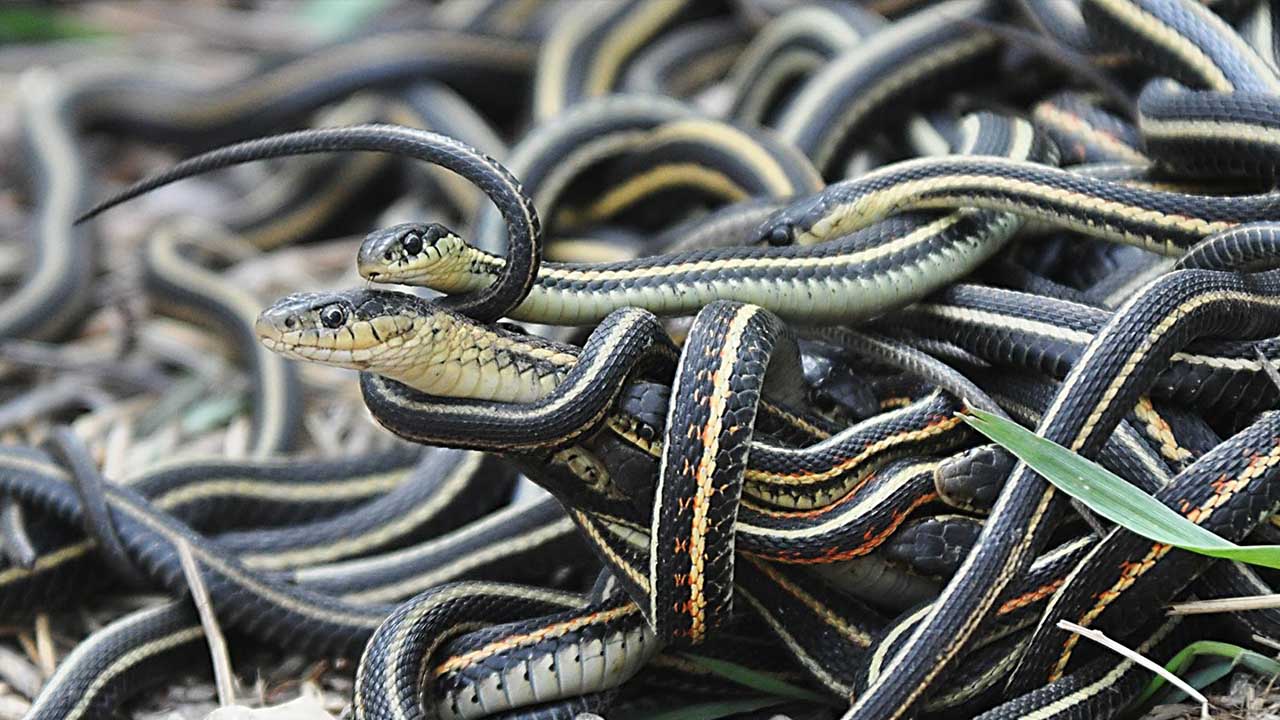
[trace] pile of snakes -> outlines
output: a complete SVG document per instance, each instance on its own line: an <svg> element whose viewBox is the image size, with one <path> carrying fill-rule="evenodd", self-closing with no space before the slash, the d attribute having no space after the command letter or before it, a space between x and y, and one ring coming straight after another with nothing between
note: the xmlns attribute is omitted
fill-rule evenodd
<svg viewBox="0 0 1280 720"><path fill-rule="evenodd" d="M222 233L260 251L351 231L349 290L314 287L282 298L245 298L189 223L160 222L133 263L153 303L212 324L237 352L253 384L250 456L175 462L104 480L96 449L62 426L38 444L0 446L0 617L17 622L37 611L145 589L170 597L96 630L63 660L27 713L31 720L100 718L209 653L181 560L189 548L218 624L237 643L354 663L354 719L704 716L717 705L748 717L941 718L1133 718L1152 675L1138 663L1059 628L1062 620L1098 630L1160 664L1195 639L1224 639L1264 650L1280 641L1280 610L1167 616L1171 601L1272 594L1276 573L1181 551L1111 526L966 424L969 407L1007 417L1107 468L1203 528L1238 543L1276 543L1280 472L1280 192L1280 2L1272 0L881 0L842 2L627 0L600 3L460 0L427 7L395 6L352 35L209 86L179 72L101 62L26 71L15 93L31 204L24 269L0 297L0 339L53 344L75 333L101 298L103 212L171 182L253 161L315 154L269 196L222 220ZM297 372L307 363L331 366L387 434L386 450L334 458L297 445L305 406ZM157 174L95 178L89 138L158 144L185 158Z"/></svg>

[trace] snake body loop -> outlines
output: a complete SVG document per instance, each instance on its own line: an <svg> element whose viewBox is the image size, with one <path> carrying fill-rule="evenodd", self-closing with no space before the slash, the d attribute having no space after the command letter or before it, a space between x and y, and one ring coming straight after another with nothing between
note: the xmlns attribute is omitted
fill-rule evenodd
<svg viewBox="0 0 1280 720"><path fill-rule="evenodd" d="M23 408L101 369L106 392L57 410L54 449L0 447L0 612L21 617L136 586L175 597L107 624L69 655L31 706L30 720L90 720L202 654L201 620L187 599L182 556L190 550L219 623L236 637L293 652L358 658L351 714L362 719L664 715L693 708L802 716L841 708L853 720L917 717L1115 718L1141 693L1145 671L1057 629L1059 619L1097 628L1161 662L1204 624L1154 616L1169 601L1271 592L1269 574L1183 552L1110 526L965 423L966 408L981 408L1069 448L1202 527L1237 542L1275 542L1278 417L1280 82L1273 3L1201 3L1194 0L873 0L862 5L633 0L597 5L483 0L394 9L355 35L208 87L133 64L28 70L16 85L19 136L32 177L30 250L1 258L0 369L17 389L0 410L6 438L44 432ZM213 211L220 224L171 218L149 230L137 263L107 256L75 215L95 185L81 140L87 131L203 153L134 184L85 212L81 219L179 179L255 160L299 156ZM178 377L203 365L132 313L135 278L150 311L215 325L250 382L231 384L225 447L244 457L212 463L181 456L132 478L104 478L153 451L150 434L190 438L189 418L159 430L152 409L136 424L102 399L137 392L180 406ZM324 270L334 251L353 257L365 288L295 292L263 308L244 288L290 284L279 269ZM1280 637L1277 614L1266 610L1220 623L1244 644ZM102 356L85 364L47 343L84 328L74 345ZM295 366L293 360L358 371L358 379ZM97 351L125 319L116 356ZM324 238L360 229L358 244Z"/></svg>
<svg viewBox="0 0 1280 720"><path fill-rule="evenodd" d="M527 294L536 276L542 253L542 235L537 213L517 182L502 165L470 147L446 136L389 125L367 125L353 127L303 131L249 141L194 157L158 175L139 182L84 212L77 221L84 221L117 204L171 182L218 168L269 158L328 152L357 151L392 153L440 165L472 181L494 202L506 220L509 243L505 262L499 280L485 289L460 297L442 300L445 306L472 317L493 320L507 315Z"/></svg>

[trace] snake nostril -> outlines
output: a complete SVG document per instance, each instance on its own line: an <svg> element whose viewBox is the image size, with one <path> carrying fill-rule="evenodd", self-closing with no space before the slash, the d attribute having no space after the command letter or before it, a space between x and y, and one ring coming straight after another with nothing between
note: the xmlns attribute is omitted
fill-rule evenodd
<svg viewBox="0 0 1280 720"><path fill-rule="evenodd" d="M284 323L283 323L285 327L290 329L294 328L297 322L294 316L289 316L285 318Z"/></svg>

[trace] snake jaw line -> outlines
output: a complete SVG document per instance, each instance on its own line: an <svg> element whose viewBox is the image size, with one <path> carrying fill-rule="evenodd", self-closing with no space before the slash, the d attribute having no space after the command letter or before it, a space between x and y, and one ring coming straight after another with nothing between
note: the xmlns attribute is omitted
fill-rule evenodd
<svg viewBox="0 0 1280 720"><path fill-rule="evenodd" d="M362 277L374 282L420 285L448 293L468 292L486 287L501 268L502 260L488 256L468 244L454 232L437 223L404 223L370 233L362 243L357 255L357 270ZM473 272L477 256L484 256L489 261L483 264L493 266L492 273Z"/></svg>

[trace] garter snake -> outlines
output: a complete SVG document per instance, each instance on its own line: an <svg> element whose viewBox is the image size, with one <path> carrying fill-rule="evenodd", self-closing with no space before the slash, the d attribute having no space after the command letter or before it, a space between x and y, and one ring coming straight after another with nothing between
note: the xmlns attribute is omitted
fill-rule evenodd
<svg viewBox="0 0 1280 720"><path fill-rule="evenodd" d="M967 70L996 50L1001 42L994 34L954 21L956 17L982 18L994 13L995 4L980 0L951 0L917 12L870 34L864 47L856 44L814 73L782 112L778 122L780 135L810 157L819 171L829 178L840 176L833 172L841 157L839 153L873 125L889 122L900 116L896 108L916 106L914 100L937 86L962 83L976 76Z"/></svg>
<svg viewBox="0 0 1280 720"><path fill-rule="evenodd" d="M1195 337L1228 331L1237 337L1276 332L1277 289L1275 276L1263 273L1246 280L1237 275L1187 270L1162 276L1129 301L1092 341L1039 424L1039 433L1087 456L1095 454L1105 438L1168 356ZM891 664L882 681L871 685L849 711L853 716L898 717L918 699L989 614L997 598L1046 537L1062 511L1052 488L1020 462L1006 483L978 542L966 563L948 585L932 611Z"/></svg>
<svg viewBox="0 0 1280 720"><path fill-rule="evenodd" d="M257 329L267 346L293 357L366 371L362 381L366 399L378 421L407 438L508 453L563 446L603 423L655 458L662 452L661 429L666 419L610 410L609 401L622 390L603 380L602 373L625 378L644 354L641 334L655 339L660 331L639 312L624 311L613 323L599 327L588 344L592 358L582 368L578 348L476 324L409 294L364 290L285 298L262 312ZM952 412L959 407L952 398L930 392L899 410L881 414L797 450L770 442L754 442L746 476L746 493L768 504L804 508L822 507L844 496L873 469L902 454L951 447L966 436ZM763 411L790 423L785 396L772 401L766 396ZM649 339L664 364L675 359L665 341Z"/></svg>
<svg viewBox="0 0 1280 720"><path fill-rule="evenodd" d="M1056 95L1036 105L1033 116L1036 127L1052 139L1063 154L1063 165L1110 162L1141 165L1149 163L1150 159L1142 151L1142 141L1137 128L1124 119L1100 106L1098 99L1078 93L1070 92Z"/></svg>
<svg viewBox="0 0 1280 720"><path fill-rule="evenodd" d="M652 43L635 57L623 78L622 87L628 92L683 98L689 98L713 85L725 75L742 50L748 36L741 23L734 19L713 18L685 24Z"/></svg>
<svg viewBox="0 0 1280 720"><path fill-rule="evenodd" d="M764 535L766 539L772 534L780 539L783 553L791 552L791 548L797 548L797 537L789 537L784 534L778 534L781 530L774 529L772 530L765 530ZM831 539L818 533L815 537L819 541L815 547L815 551L830 554L832 545ZM314 313L323 315L323 307L332 305L333 298L331 295L330 298L320 302L311 302L309 309ZM748 548L756 546L754 542L746 542L750 537L750 529L751 521L744 519L746 524L742 532L748 533L744 538L744 547ZM906 497L910 497L911 493L901 492L893 492L892 489L886 489L883 497L889 498ZM283 319L285 315L273 315L275 327L268 330L274 333L280 328L284 327ZM931 476L928 469L924 473L906 474L905 477L909 477L922 478L927 485ZM393 306L390 302L382 300L375 300L379 311L384 311ZM847 520L832 520L833 527L840 527L847 524ZM703 382L705 375L700 373L693 373L688 377L693 378L698 378L698 382ZM284 305L294 311L298 311L298 305L293 302L288 302ZM292 326L295 328L304 328L309 326L295 321ZM682 427L683 423L673 423L668 419L668 427ZM713 539L716 546L724 541L724 537L717 537ZM857 519L865 512L851 512L852 518ZM372 293L366 296L372 299L380 299L378 293ZM304 337L306 333L305 329L300 329L296 337ZM685 392L680 395L688 397L695 397L695 393ZM707 347L718 347L714 341L709 341ZM662 492L659 488L655 495L662 498ZM863 533L859 532L854 535L859 538L863 537ZM348 316L343 314L342 322L346 322ZM728 386L724 386L719 392L725 392ZM897 521L901 521L902 515L896 515ZM713 546L709 538L707 546L709 548ZM475 383L470 383L466 382L462 384L470 384L471 387L475 387ZM377 365L365 365L375 369ZM655 583L647 583L651 589ZM722 323L718 323L715 327L721 327ZM719 527L723 527L723 523L718 523ZM328 359L335 359L331 354ZM733 465L728 466L732 472ZM895 477L895 475L891 474L887 477ZM726 378L731 377L731 374L727 374ZM877 502L872 499L867 502ZM438 339L444 341L443 336ZM482 387L487 383L480 383ZM921 493L922 497L929 497ZM833 512L838 517L838 512ZM764 545L759 549L763 550ZM817 549L822 547L822 551ZM649 557L653 557L652 552ZM508 442L510 437L508 433ZM733 350L737 350L736 346Z"/></svg>
<svg viewBox="0 0 1280 720"><path fill-rule="evenodd" d="M689 119L669 122L655 128L634 148L616 170L617 180L610 175L591 203L581 208L568 207L559 210L554 224L558 227L588 226L605 222L654 196L669 198L671 193L679 193L684 200L664 203L668 212L678 212L679 206L705 195L709 201L730 203L755 198L785 198L808 193L821 187L821 180L805 156L767 134L747 128L704 119Z"/></svg>
<svg viewBox="0 0 1280 720"><path fill-rule="evenodd" d="M734 530L746 461L759 402L770 366L777 374L790 359L794 375L799 353L779 320L756 306L716 301L699 312L689 332L672 385L672 398L667 419L650 526L648 619L659 637L700 644L708 633L728 623L731 611Z"/></svg>
<svg viewBox="0 0 1280 720"><path fill-rule="evenodd" d="M508 250L500 281L480 291L441 302L447 306L474 317L494 319L504 316L526 295L535 278L541 257L542 233L536 211L518 183L502 165L466 144L438 134L392 125L365 125L351 127L303 131L244 142L191 158L158 175L140 181L95 206L80 216L79 223L115 205L171 182L218 168L267 158L327 152L356 151L395 153L446 167L471 181L483 190L503 214L508 230Z"/></svg>
<svg viewBox="0 0 1280 720"><path fill-rule="evenodd" d="M210 252L228 237L227 233L207 223L192 220L184 222L175 220L161 225L148 238L143 255L144 283L167 312L195 318L201 322L214 324L230 338L237 353L248 367L253 386L252 454L265 455L287 451L293 444L301 411L301 391L294 367L269 353L263 353L251 334L252 320L259 300L210 269L197 258L215 254Z"/></svg>
<svg viewBox="0 0 1280 720"><path fill-rule="evenodd" d="M1280 195L1202 196L1133 187L1119 182L1093 178L1037 163L1005 159L945 157L906 161L873 172L860 179L835 183L814 197L796 203L778 213L759 230L759 237L785 241L817 242L851 232L892 212L929 208L980 207L1016 213L1060 227L1174 256L1210 235L1230 229L1240 223L1271 219L1280 205Z"/></svg>
<svg viewBox="0 0 1280 720"><path fill-rule="evenodd" d="M619 307L638 306L663 315L688 314L717 298L757 304L787 319L808 323L866 318L908 302L990 256L1018 226L1011 214L961 211L937 218L915 215L898 216L830 243L776 247L729 247L653 256L621 263L572 265L547 263L540 268L527 296L509 315L516 319L572 325L598 321ZM360 271L376 281L428 286L448 293L471 292L507 272L505 261L464 243L454 233L429 232L429 228L409 227L373 233L360 250ZM1025 123L987 114L968 117L959 149L977 154L993 154L1022 159L1052 157L1052 150L1036 138ZM864 186L873 195L879 185L873 180Z"/></svg>
<svg viewBox="0 0 1280 720"><path fill-rule="evenodd" d="M1118 615L1156 589L1161 602L1191 573L1170 557L1065 523L1052 491L1021 465L992 465L978 491L945 473L994 447L951 456L973 440L955 415L962 399L1005 412L1166 498L1208 492L1204 480L1233 450L1262 448L1258 464L1238 453L1224 463L1243 480L1268 474L1271 415L1225 444L1208 428L1237 429L1276 398L1265 377L1277 311L1274 265L1276 194L1253 194L1273 176L1275 60L1255 32L1252 51L1214 12L1181 0L1083 0L1082 12L1033 0L1021 4L1045 33L1109 66L1097 51L1125 39L1157 75L1143 84L1133 125L1078 94L1039 104L1036 133L1017 117L1064 82L1023 72L1017 57L987 78L1006 36L983 22L1004 9L980 0L941 2L888 22L869 11L740 3L732 8L638 0L582 11L484 2L431 19L462 38L423 50L418 73L393 57L371 77L443 77L493 115L496 131L446 90L428 87L382 102L395 122L426 126L498 154L521 123L519 80L534 76L533 129L511 146L511 171L440 136L386 125L304 132L213 151L126 194L209 169L270 156L360 148L442 160L484 189L498 212L463 184L430 176L448 211L478 218L465 237L433 222L400 225L370 234L357 262L367 279L427 285L450 296L437 300L373 289L289 297L261 314L256 330L271 351L362 371L363 396L379 423L410 441L488 450L555 495L474 520L432 541L420 537L467 520L459 505L501 503L508 475L486 476L473 453L438 481L350 493L369 502L336 518L315 507L274 529L236 529L208 542L190 532L217 526L198 501L222 471L205 468L189 488L74 490L58 467L16 450L0 488L44 516L73 523L101 498L120 527L89 523L88 536L0 574L0 589L37 589L113 533L147 579L176 593L174 545L189 537L226 625L271 642L351 654L366 637L354 713L370 720L515 711L542 718L609 704L620 684L703 693L711 685L679 645L723 656L735 635L757 639L738 659L752 666L786 655L788 676L853 705L852 717L881 718L925 711L991 717L1114 714L1138 687L1133 665L1105 660L1076 670L1035 617L1094 615L1162 658L1177 635L1172 625L1125 623ZM177 603L112 625L78 652L36 708L39 718L92 713L115 686L199 642L190 608ZM261 117L156 111L153 128L192 148L275 125L287 114L349 93L364 61L342 68L304 60L285 68L327 67L334 80L285 72L264 96L237 83L190 107L235 107ZM895 531L953 493L978 514L1001 487L980 534L929 566L950 584L877 585L849 598L829 581L883 550ZM539 212L551 228L643 253L649 234L680 251L611 263L540 263ZM222 292L190 263L197 246L158 234L147 257L157 293L190 291L205 303ZM297 416L283 374L255 372L255 451L284 448ZM801 382L800 350L822 353L857 396L837 412ZM1144 256L1068 250L1080 234L1183 256L1173 273L1148 284L1134 280L1167 268ZM763 27L727 82L683 103L657 97L606 95L616 88L678 94L719 76L751 28ZM589 595L492 581L547 582L547 558L560 553L575 578L607 569ZM493 323L501 318L597 327L568 345ZM1024 652L1043 646L1056 650L1016 671L1017 691L1048 680L1047 662L1072 673L1017 699L1003 684ZM62 241L85 175L48 190ZM43 324L22 310L18 335L57 335L80 314L71 308ZM1260 516L1250 484L1206 521L1237 536L1245 526L1222 514L1239 504ZM101 115L137 134L156 107L140 101L133 117L106 101ZM732 118L777 125L783 139L702 116L728 98ZM316 220L344 205L279 181ZM41 293L73 272L35 258ZM40 168L72 177L73 164L49 159L74 145L52 143ZM467 42L493 50L495 66L469 59ZM127 83L102 83L125 104L140 98ZM869 332L820 327L878 318ZM1105 603L1081 596L1131 581ZM948 151L867 172L869 163ZM92 112L49 128L69 136ZM970 273L1006 289L952 283ZM957 123L952 110L1000 106ZM1204 582L1259 588L1234 574ZM281 360L246 346L261 368ZM257 490L276 507L288 489ZM876 8L899 13L918 3L886 2ZM1025 240L999 253L1029 219ZM315 187L348 190L336 175ZM1044 554L1051 532L1066 544ZM653 316L695 316L692 325ZM821 190L814 167L835 183Z"/></svg>
<svg viewBox="0 0 1280 720"><path fill-rule="evenodd" d="M1056 594L1045 611L1030 644L1009 684L1014 690L1025 691L1060 678L1066 671L1079 635L1062 636L1053 627L1060 618L1112 632L1118 623L1140 625L1155 619L1149 608L1163 606L1172 594L1189 583L1208 562L1122 531L1111 531L1081 563L1078 571ZM1274 411L1261 414L1258 420L1196 461L1155 495L1160 501L1178 506L1190 521L1213 530L1219 535L1239 541L1252 527L1238 517L1255 521L1269 514L1280 500L1273 481L1280 462L1280 449L1275 438L1279 419Z"/></svg>
<svg viewBox="0 0 1280 720"><path fill-rule="evenodd" d="M996 365L1020 367L1063 379L1097 333L1115 313L1078 303L996 288L958 284L897 316L902 324L925 337L941 337ZM1266 377L1255 348L1268 358L1276 356L1273 339L1246 342L1226 341L1194 344L1174 354L1152 390L1153 395L1204 408L1208 411L1265 407L1275 396L1275 389ZM1189 262L1216 247L1219 240L1213 239L1198 247ZM1229 232L1238 239L1250 233L1246 227Z"/></svg>
<svg viewBox="0 0 1280 720"><path fill-rule="evenodd" d="M776 114L791 85L798 79L811 74L840 51L852 45L879 24L877 17L854 6L832 5L814 5L793 8L781 14L757 33L735 62L730 78L735 92L728 115L738 120L763 124Z"/></svg>
<svg viewBox="0 0 1280 720"><path fill-rule="evenodd" d="M1149 81L1138 98L1138 124L1148 153L1171 171L1196 175L1274 177L1277 165L1276 146L1280 120L1271 109L1280 90L1280 78L1273 59L1256 52L1225 21L1203 7L1145 2L1098 0L1084 3L1084 14L1098 25L1103 39L1114 44L1117 39L1134 46L1145 62L1167 76Z"/></svg>
<svg viewBox="0 0 1280 720"><path fill-rule="evenodd" d="M508 709L593 692L619 684L633 675L660 646L644 625L634 603L622 594L584 606L580 597L564 598L536 588L467 583L438 587L405 604L378 629L360 665L354 703L356 718L381 719L421 717L422 697L434 699L439 718L473 718ZM519 651L523 647L538 654L536 662L526 661ZM448 659L438 658L447 642ZM538 614L548 616L520 622ZM507 623L488 630L483 626ZM435 687L419 688L419 682Z"/></svg>
<svg viewBox="0 0 1280 720"><path fill-rule="evenodd" d="M80 154L78 133L88 128L105 126L139 136L197 146L246 137L290 121L327 102L376 85L397 83L412 77L473 78L477 88L511 84L524 75L534 45L481 35L428 31L409 31L374 35L341 42L218 87L191 82L188 75L133 64L91 62L55 71L35 67L21 79L18 94L24 150L29 153L37 218L30 241L33 272L23 273L21 289L0 302L0 336L45 338L62 334L80 317L96 261L96 243L86 230L73 227L74 215L89 184L89 173ZM54 310L51 315L36 311L41 306Z"/></svg>
<svg viewBox="0 0 1280 720"><path fill-rule="evenodd" d="M372 607L411 595L415 583L438 583L473 576L513 562L531 570L528 562L547 552L537 544L508 542L526 534L550 531L553 537L565 537L561 512L552 504L541 503L537 512L518 511L529 519L512 527L495 528L484 520L419 546L345 563L354 574L343 572L343 583L324 585L331 574L316 566L314 574L299 570L294 577L300 584L346 595ZM125 619L96 635L63 665L37 704L37 717L78 719L101 703L112 703L111 691L122 683L146 682L148 667L170 667L182 657L190 657L203 639L199 621L184 603L171 603ZM199 500L199 506L223 516L227 500L239 501L248 509L263 510L263 499L306 510L300 500L314 496L307 504L334 503L333 491L350 496L352 491L387 490L391 485L379 475L353 476L345 489L330 477L341 463L286 464L278 462L268 464L183 465L145 480L145 486L174 487L169 496ZM295 560L302 560L295 547L303 537L311 544L308 562L335 556L332 536L261 532L240 534L243 540L223 547L264 550L286 539L294 545ZM471 492L470 509L448 501L449 491L446 481L431 512L448 527L483 509ZM5 452L4 462L13 473L44 473L45 484L60 485L63 477L32 462L28 455ZM383 528L371 535L348 534L356 546L347 551L376 551L391 528ZM360 512L335 517L332 526L350 531ZM362 461L347 464L343 471L369 473L380 466ZM292 479L293 486L248 481L256 475L266 480ZM476 476L480 487L490 486L493 477ZM428 480L440 463L423 465ZM387 508L368 507L384 518ZM404 496L395 501L399 508L407 507ZM227 495L219 506L215 492ZM471 475L465 464L455 469ZM172 507L165 495L160 505ZM452 548L455 533L460 547ZM219 480L218 471L229 476Z"/></svg>
<svg viewBox="0 0 1280 720"><path fill-rule="evenodd" d="M595 5L584 11L567 12L542 48L534 82L533 106L535 117L540 121L552 118L583 99L605 95L621 80L625 65L645 41L654 37L681 16L697 12L697 4L684 0L627 0L619 3Z"/></svg>
<svg viewBox="0 0 1280 720"><path fill-rule="evenodd" d="M821 530L823 522L827 522L833 527L845 528L850 527L849 520L841 518L841 507L838 503L832 513L833 519L828 522L822 514L816 518L820 522L812 528L804 528L804 516L811 516L815 513L798 513L802 524L796 529L800 530L790 535L784 530L779 527L764 526L762 534L764 540L777 543L781 553L773 557L788 558L801 546L797 543L802 535L811 535L816 542L814 552L827 559L835 559L839 556L834 549L839 544L833 544L832 537L823 533L828 531ZM720 336L712 332L708 338L701 333L711 332L698 330L699 326L696 322L686 348L695 347L700 347L708 349L714 348L725 353L723 357L726 361L731 358L736 362L753 362L750 353L746 351L747 346L740 347L732 343L728 345L726 350L714 339ZM702 542L676 541L677 555L682 544L692 548L705 547L707 552L714 552L724 557L723 553L730 552L723 549L725 544L728 539L724 537L724 531L720 530L705 538ZM878 496L873 492L865 501L873 507L878 506L884 503L884 499L876 500L875 497L900 498L910 499L920 497L928 501L929 495L921 490L894 493L893 488L898 486L886 486L886 492L884 496ZM688 391L677 393L681 397L694 398L698 397L713 398L718 394L729 393L732 386L737 391L737 386L729 385L733 380L734 373L727 369L723 375L724 386L717 384L717 390L710 395ZM751 527L755 523L748 514L742 518L743 528L740 532L744 532L742 546L744 550L764 553L765 545L759 545L757 550L757 543L753 541ZM655 506L654 515L669 513L668 508L680 507L682 503L672 497L670 492L664 492L661 486L654 493L659 505ZM736 316L731 312L726 317L711 316L716 320L708 320L709 326L720 332L739 333L744 333L746 328L734 330L735 325L731 318ZM679 631L666 630L664 623L669 621L658 613L670 613L665 604L659 605L651 604L650 610L657 617L663 618L658 621L660 637L666 637L668 633L679 635ZM279 329L285 327L284 318L289 317L289 313L281 314L276 314L269 310L273 327L267 328L267 332L272 333L276 338L280 337L278 333ZM332 306L335 299L331 296L318 302L310 302L309 310L314 314L323 316L325 308ZM366 296L372 298L368 303L375 303L378 311L384 311L392 306L391 302L382 299L380 294L370 294L366 292ZM923 480L924 487L931 483L931 468L922 472L906 473L900 476L906 478L918 478ZM662 596L657 595L659 583L651 580L639 585L649 588L643 591L651 598ZM695 371L686 371L690 382L703 383L707 381L707 373ZM304 328L313 327L296 320L291 326L298 329L295 338L305 337L309 331ZM731 473L742 473L742 462L726 464L725 471ZM910 507L891 516L890 529L899 522L910 509ZM713 580L704 586L709 591L716 587L724 588L726 580ZM689 632L689 638L697 640L699 625L695 617ZM680 607L698 608L698 600L687 603L681 602L674 602L678 613ZM687 423L679 421L673 421L669 418L667 422L668 432L673 428L684 427ZM702 523L709 527L723 528L728 526L722 521L713 522L704 519ZM298 303L291 301L286 301L284 307L295 313L299 310ZM867 511L865 509L860 511L855 510L848 515L855 520ZM712 311L723 308L732 310L737 306L729 305L712 305ZM865 542L867 533L859 531L854 533L860 542ZM745 399L753 396L749 392L738 395L726 396L726 400L732 397L740 397ZM745 444L740 439L732 444L741 449L745 449ZM711 407L727 407L723 402L712 402ZM639 571L629 564L626 569L620 568L625 573L629 568L634 572ZM655 557L655 551L650 549L646 554L651 558ZM706 566L705 562L694 561L694 566ZM349 316L344 312L340 319L345 323ZM621 518L610 521L617 528ZM611 557L619 556L606 554L604 559L609 563ZM744 425L733 425L734 428L750 426L752 422ZM682 492L675 494L676 498L683 497L686 493ZM759 311L748 306L742 306L749 308L750 312L754 313ZM653 603L664 603L661 599L649 601ZM679 571L671 570L676 577L680 577ZM676 587L689 587L684 583L679 583ZM664 468L672 461L668 460L663 463ZM633 583L623 581L624 586L629 586ZM717 453L716 457L723 461L723 457ZM351 303L351 305L361 305L367 303ZM313 357L323 357L323 352L319 355L313 355ZM650 531L653 536L657 536L657 532ZM720 582L718 586L710 584L714 582ZM640 592L636 588L632 588L633 592ZM376 367L376 365L366 365L366 367ZM442 336L439 340L447 342ZM709 357L715 358L718 356L714 354ZM742 482L740 476L736 482ZM889 477L898 476L891 473ZM634 576L638 579L644 575ZM682 464L686 467L690 465L687 463ZM849 555L857 554L856 550ZM326 359L334 359L331 355ZM779 517L780 521L786 518ZM697 584L690 586L696 588ZM704 314L709 312L704 309ZM473 386L475 383L467 383ZM724 482L730 482L727 478ZM854 503L852 507L858 507ZM722 592L720 589L714 592ZM661 606L661 610L656 609ZM292 342L297 343L296 339Z"/></svg>
<svg viewBox="0 0 1280 720"><path fill-rule="evenodd" d="M392 490L414 463L417 453L400 449L339 462L286 462L274 459L240 462L214 461L193 461L161 467L138 478L128 479L128 485L158 508L201 530L225 531L273 523L304 523L332 516L350 503L366 501ZM0 608L9 613L24 613L39 605L64 599L47 589L65 585L69 578L94 559L93 541L83 539L49 545L39 541L40 556L31 568L10 567L0 573ZM239 522L228 524L227 517Z"/></svg>

